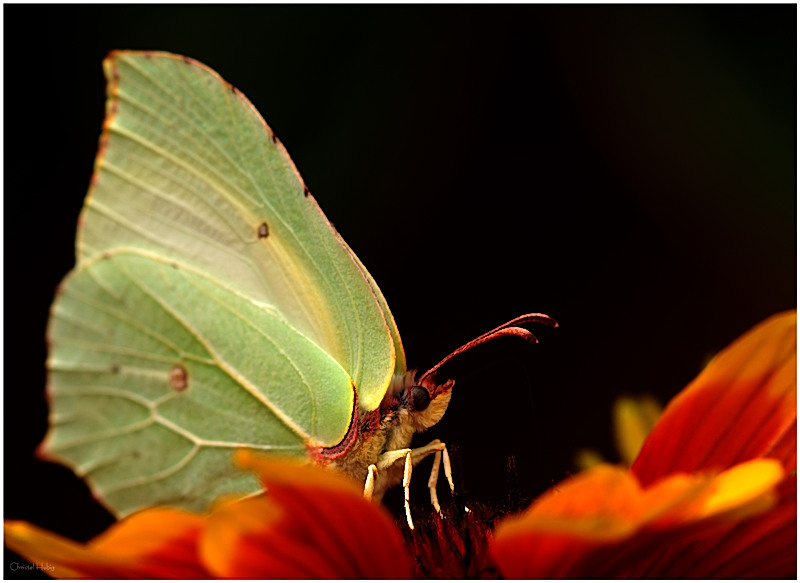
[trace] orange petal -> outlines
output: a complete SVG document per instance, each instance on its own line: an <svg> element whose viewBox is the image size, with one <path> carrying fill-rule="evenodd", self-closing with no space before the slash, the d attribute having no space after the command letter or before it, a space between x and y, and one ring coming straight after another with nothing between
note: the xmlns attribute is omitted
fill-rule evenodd
<svg viewBox="0 0 800 583"><path fill-rule="evenodd" d="M273 488L277 486L288 486L292 488L307 488L358 494L363 493L363 486L345 475L333 471L323 470L309 463L302 463L294 459L281 459L274 456L267 456L245 449L236 450L234 458L234 463L257 474L265 486L269 484Z"/></svg>
<svg viewBox="0 0 800 583"><path fill-rule="evenodd" d="M750 459L767 456L779 458L787 469L796 468L796 311L791 311L773 316L755 327L717 355L694 381L669 403L663 415L644 444L641 452L631 468L645 486L673 472L718 471Z"/></svg>
<svg viewBox="0 0 800 583"><path fill-rule="evenodd" d="M201 578L209 576L199 563L196 547L203 519L197 515L173 509L148 509L130 516L113 525L105 532L86 544L77 543L21 521L6 521L4 529L6 546L33 562L51 564L55 568L49 574L57 578Z"/></svg>
<svg viewBox="0 0 800 583"><path fill-rule="evenodd" d="M240 464L257 472L268 490L266 495L239 501L216 509L210 518L200 544L201 553L207 565L218 576L238 578L277 578L286 579L309 578L409 578L410 570L402 540L391 518L379 507L365 500L358 485L329 471L296 463L258 457L250 453L240 453L237 457Z"/></svg>
<svg viewBox="0 0 800 583"><path fill-rule="evenodd" d="M496 531L493 553L500 569L507 578L661 577L686 547L702 540L721 536L744 521L756 516L766 516L775 510L778 499L777 487L785 475L780 463L774 460L754 460L716 476L677 474L643 488L633 474L623 469L605 465L594 468L560 484L539 499L523 515L503 522Z"/></svg>
<svg viewBox="0 0 800 583"><path fill-rule="evenodd" d="M518 579L575 578L599 576L599 567L603 559L616 551L616 546L630 539L648 519L659 516L671 507L691 499L707 487L707 482L680 477L660 486L659 495L651 495L648 499L635 478L625 469L608 465L600 465L559 484L541 497L520 517L506 520L496 529L493 555L505 578Z"/></svg>

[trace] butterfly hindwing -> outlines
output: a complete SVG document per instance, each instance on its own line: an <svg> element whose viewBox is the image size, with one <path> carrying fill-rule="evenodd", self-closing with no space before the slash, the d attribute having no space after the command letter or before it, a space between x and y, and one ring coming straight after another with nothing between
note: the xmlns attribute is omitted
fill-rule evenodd
<svg viewBox="0 0 800 583"><path fill-rule="evenodd" d="M49 358L52 412L47 449L50 456L68 460L91 482L99 495L121 514L136 508L144 494L148 504L175 503L199 508L214 498L223 476L237 478L231 467L231 451L242 446L283 455L304 456L306 445L333 446L341 441L349 426L353 408L352 381L338 363L270 310L190 269L138 252L118 251L86 262L68 279L53 308L49 333L60 346Z"/></svg>

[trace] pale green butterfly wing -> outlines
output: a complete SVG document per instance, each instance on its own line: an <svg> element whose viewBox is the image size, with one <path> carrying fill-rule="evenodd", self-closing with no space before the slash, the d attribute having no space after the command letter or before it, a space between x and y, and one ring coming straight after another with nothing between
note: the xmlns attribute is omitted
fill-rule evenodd
<svg viewBox="0 0 800 583"><path fill-rule="evenodd" d="M304 186L289 158L249 101L200 63L166 53L114 53L104 64L109 83L106 121L91 187L80 221L77 266L60 291L50 321L49 385L52 427L43 451L75 467L118 514L141 506L167 502L200 509L221 491L252 492L258 485L230 467L230 449L241 446L303 456L308 447L338 445L347 434L353 414L355 386L361 410L376 409L394 373L405 371L403 350L394 320L374 280L329 223ZM175 372L188 376L188 390L176 386Z"/></svg>
<svg viewBox="0 0 800 583"><path fill-rule="evenodd" d="M363 409L376 409L396 368L399 336L380 292L348 250L307 191L291 160L249 101L211 70L189 59L162 53L115 53L104 63L110 87L104 141L83 215L78 244L79 262L116 247L138 248L196 268L255 300L273 306L289 323L335 358L352 375Z"/></svg>
<svg viewBox="0 0 800 583"><path fill-rule="evenodd" d="M384 314L395 350L395 374L400 375L404 374L407 370L407 366L402 342L395 321L386 301L376 282L361 261L352 251L343 239L339 238L340 243L345 246L354 261L362 271L365 277L373 290L373 292Z"/></svg>
<svg viewBox="0 0 800 583"><path fill-rule="evenodd" d="M341 441L349 425L355 403L350 377L336 361L270 309L197 272L140 252L115 251L83 263L67 280L53 308L49 334L59 344L49 357L53 430L45 443L49 455L67 461L89 480L98 496L123 515L145 504L172 504L203 510L220 492L253 492L259 488L253 477L233 470L230 457L234 448L248 447L284 455L305 456L306 445L333 446Z"/></svg>

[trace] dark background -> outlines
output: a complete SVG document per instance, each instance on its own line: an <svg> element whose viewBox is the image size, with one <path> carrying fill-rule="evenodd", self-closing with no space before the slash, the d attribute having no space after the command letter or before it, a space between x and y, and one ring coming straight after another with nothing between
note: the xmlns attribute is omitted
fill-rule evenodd
<svg viewBox="0 0 800 583"><path fill-rule="evenodd" d="M285 145L324 211L378 281L398 322L411 366L429 367L457 346L518 314L540 310L558 319L561 329L541 332L538 347L507 339L476 351L447 370L457 381L449 413L419 443L438 437L455 446L459 487L469 499L492 503L508 493L507 457L515 455L520 494L533 497L574 470L573 453L591 445L613 460L610 409L616 395L652 393L665 402L694 377L708 357L765 317L796 305L796 6L467 6L323 6L169 7L5 6L5 400L4 517L30 521L81 541L101 531L111 520L68 469L33 459L46 428L44 330L55 287L72 266L75 224L90 177L104 111L103 57L113 48L164 50L192 56L213 68L250 98ZM426 503L424 465L417 483L419 505ZM40 574L9 570L10 555L6 556L6 577Z"/></svg>

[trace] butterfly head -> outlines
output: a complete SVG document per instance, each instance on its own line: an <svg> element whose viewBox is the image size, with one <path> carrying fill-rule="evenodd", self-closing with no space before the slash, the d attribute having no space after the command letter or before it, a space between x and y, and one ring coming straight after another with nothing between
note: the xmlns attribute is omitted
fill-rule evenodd
<svg viewBox="0 0 800 583"><path fill-rule="evenodd" d="M436 424L443 416L448 406L452 394L453 380L447 380L441 383L436 380L436 375L422 377L417 381L407 382L403 388L400 399L408 413L408 418L416 432L423 431ZM417 375L411 375L412 378Z"/></svg>

